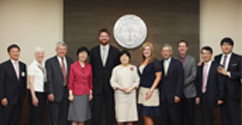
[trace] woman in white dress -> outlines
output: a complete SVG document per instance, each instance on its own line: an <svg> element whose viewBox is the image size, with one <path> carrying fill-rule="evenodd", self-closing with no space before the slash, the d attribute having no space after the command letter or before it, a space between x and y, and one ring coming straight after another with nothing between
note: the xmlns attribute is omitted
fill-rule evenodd
<svg viewBox="0 0 242 125"><path fill-rule="evenodd" d="M126 125L132 125L134 121L138 121L138 116L136 98L136 89L138 88L139 84L139 77L138 75L136 66L129 64L129 61L131 57L129 52L126 50L124 50L120 52L120 58L121 64L117 66L113 69L112 74L110 81L111 85L115 91L115 105L116 117L118 124L119 125L123 125L126 121Z"/></svg>

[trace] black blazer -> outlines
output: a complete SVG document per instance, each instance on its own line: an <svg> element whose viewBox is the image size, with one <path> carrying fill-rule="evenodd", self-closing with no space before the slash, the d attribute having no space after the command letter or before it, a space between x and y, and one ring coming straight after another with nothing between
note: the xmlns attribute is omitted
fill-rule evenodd
<svg viewBox="0 0 242 125"><path fill-rule="evenodd" d="M159 86L160 90L160 99L161 103L165 101L166 98L169 103L174 103L174 96L178 96L178 97L182 98L184 79L184 72L182 63L178 60L173 58L171 58L171 61L169 65L167 75L165 76L164 68L163 64L164 60L161 61L162 71L162 78L161 82Z"/></svg>
<svg viewBox="0 0 242 125"><path fill-rule="evenodd" d="M15 70L11 61L12 60L7 60L9 61L4 62L1 64L0 65L0 100L4 99L2 98L7 98L8 102L8 105L14 105L18 102L16 101L23 101L23 100L26 95L27 75L26 69L26 65L23 63L19 61L19 80L18 80L16 75Z"/></svg>
<svg viewBox="0 0 242 125"><path fill-rule="evenodd" d="M48 88L48 93L50 94L54 94L54 100L55 102L59 102L62 100L63 94L63 90L64 92L66 97L68 98L69 94L67 87L63 88L64 80L64 79L61 66L58 60L57 56L55 56L47 60L45 65L46 67L47 72ZM66 79L67 85L68 87L68 81L70 65L73 63L73 60L70 58L66 56L67 70L68 70L67 72Z"/></svg>
<svg viewBox="0 0 242 125"><path fill-rule="evenodd" d="M93 75L93 90L94 94L100 94L104 92L107 94L113 94L113 90L110 85L110 81L112 70L115 66L119 64L119 50L116 48L110 45L107 61L105 67L103 67L100 50L100 45L97 46L91 49L90 54L90 64L92 65Z"/></svg>
<svg viewBox="0 0 242 125"><path fill-rule="evenodd" d="M240 82L242 75L242 65L240 64L242 64L241 60L242 62L242 58L241 56L234 53L232 53L231 57L229 62L227 71L230 72L231 76L231 78L227 76L223 76L225 79L225 88L226 88L228 93L231 98L236 99L241 99L241 80ZM220 63L222 56L222 54L215 56L214 60L218 63Z"/></svg>
<svg viewBox="0 0 242 125"><path fill-rule="evenodd" d="M206 92L204 93L207 95L206 102L199 102L209 106L213 106L217 105L217 101L220 100L222 100L224 92L224 84L222 76L217 70L219 64L213 61L211 64L207 80ZM204 94L202 93L203 75L203 71L204 63L200 66L198 66L197 73L196 83L197 93L197 97L202 98Z"/></svg>

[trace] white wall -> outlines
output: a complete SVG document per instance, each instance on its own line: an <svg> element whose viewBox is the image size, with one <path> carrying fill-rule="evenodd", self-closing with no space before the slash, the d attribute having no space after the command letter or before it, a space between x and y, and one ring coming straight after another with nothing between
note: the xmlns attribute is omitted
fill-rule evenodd
<svg viewBox="0 0 242 125"><path fill-rule="evenodd" d="M214 51L214 55L221 53L220 42L224 37L231 37L234 41L234 49L233 49L235 53L242 54L242 36L241 27L242 29L241 21L242 15L241 17L242 12L241 7L242 5L241 0L200 0L200 48L203 46L208 45L212 47Z"/></svg>
<svg viewBox="0 0 242 125"><path fill-rule="evenodd" d="M55 55L55 46L56 42L63 39L63 0L0 0L0 62L4 61L8 59L7 50L6 50L9 45L14 43L18 44L21 48L21 57L20 59L28 64L30 64L34 58L33 53L34 48L38 46L44 47L46 52L46 58ZM241 0L200 0L200 47L206 45L210 45L214 50L214 54L222 53L221 52L219 44L222 38L226 36L233 37L231 38L235 41L234 52L242 54L241 21Z"/></svg>
<svg viewBox="0 0 242 125"><path fill-rule="evenodd" d="M9 59L7 52L7 47L11 44L15 43L19 45L21 49L21 54L20 59L28 64L32 62L34 58L34 47L41 46L45 48L46 58L47 58L55 54L55 45L58 41L63 40L63 0L0 0L0 58L0 62L4 61Z"/></svg>

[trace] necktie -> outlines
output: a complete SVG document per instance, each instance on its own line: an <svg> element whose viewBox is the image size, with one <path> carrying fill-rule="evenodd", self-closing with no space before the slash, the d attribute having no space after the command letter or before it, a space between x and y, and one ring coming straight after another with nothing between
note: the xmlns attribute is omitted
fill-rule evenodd
<svg viewBox="0 0 242 125"><path fill-rule="evenodd" d="M62 62L62 71L64 79L64 83L63 86L66 86L67 82L66 81L66 71L64 62L64 58L63 57L61 58Z"/></svg>
<svg viewBox="0 0 242 125"><path fill-rule="evenodd" d="M180 57L180 60L184 66L185 57Z"/></svg>
<svg viewBox="0 0 242 125"><path fill-rule="evenodd" d="M106 49L107 48L103 47L102 60L103 66L105 66L106 62Z"/></svg>
<svg viewBox="0 0 242 125"><path fill-rule="evenodd" d="M165 60L165 75L167 75L168 69L168 60Z"/></svg>
<svg viewBox="0 0 242 125"><path fill-rule="evenodd" d="M18 62L15 62L15 70L17 78L18 80L19 78L19 71Z"/></svg>
<svg viewBox="0 0 242 125"><path fill-rule="evenodd" d="M223 64L224 69L225 68L227 56L226 54L224 57Z"/></svg>
<svg viewBox="0 0 242 125"><path fill-rule="evenodd" d="M207 78L207 72L208 64L205 63L203 73L203 78L202 91L204 94L206 92L206 88Z"/></svg>

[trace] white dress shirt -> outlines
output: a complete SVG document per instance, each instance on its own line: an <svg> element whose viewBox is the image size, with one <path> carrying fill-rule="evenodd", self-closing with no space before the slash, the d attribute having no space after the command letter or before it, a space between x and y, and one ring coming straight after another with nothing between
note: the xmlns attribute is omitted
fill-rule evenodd
<svg viewBox="0 0 242 125"><path fill-rule="evenodd" d="M232 52L228 54L227 55L226 62L224 63L226 63L224 67L227 72L228 68L228 67L232 53ZM220 61L220 64L223 65L224 58L225 54L222 54L222 57Z"/></svg>
<svg viewBox="0 0 242 125"><path fill-rule="evenodd" d="M15 71L16 64L15 63L17 62L17 66L20 70L19 65L19 61L14 61L13 59L10 59L13 65Z"/></svg>

